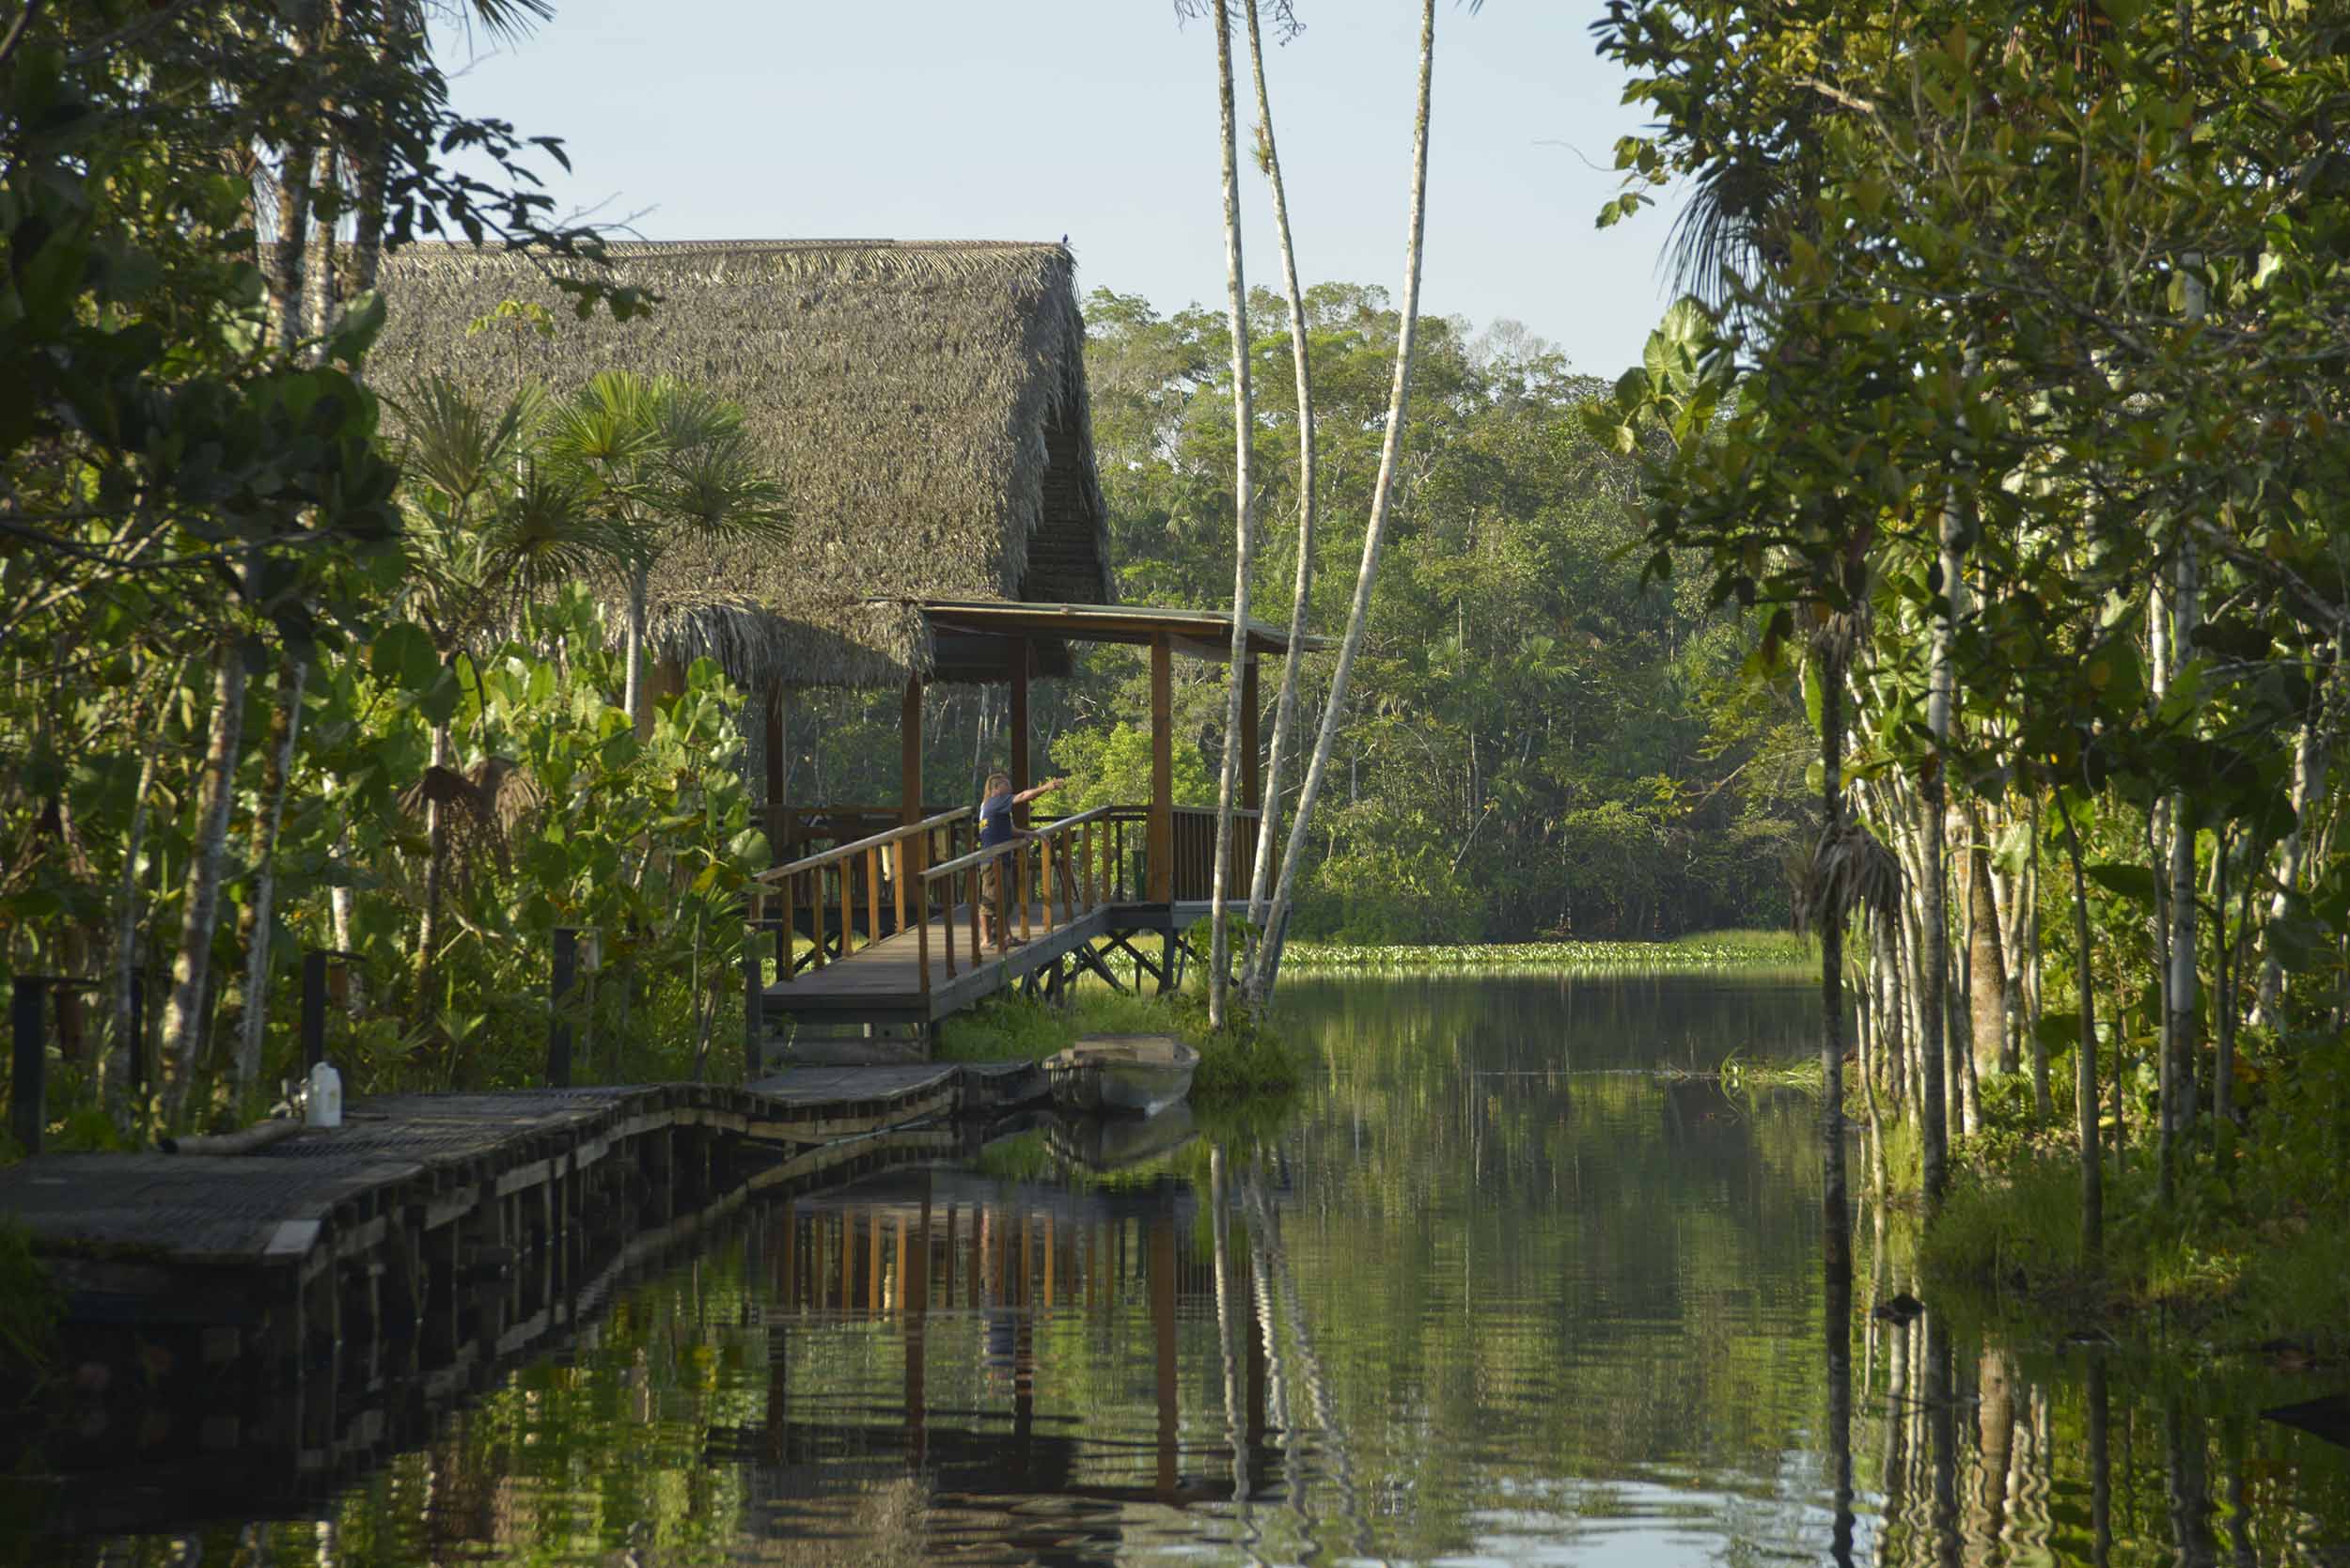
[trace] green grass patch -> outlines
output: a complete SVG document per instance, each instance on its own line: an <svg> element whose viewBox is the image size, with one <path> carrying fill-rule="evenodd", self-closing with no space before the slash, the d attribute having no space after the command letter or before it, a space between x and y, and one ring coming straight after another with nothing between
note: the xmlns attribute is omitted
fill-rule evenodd
<svg viewBox="0 0 2350 1568"><path fill-rule="evenodd" d="M1304 1080L1302 1053L1276 1030L1244 1024L1210 1030L1203 1002L1191 996L1149 997L1123 995L1102 988L1080 987L1065 1007L1017 997L998 997L942 1023L937 1050L940 1059L973 1061L1039 1060L1092 1034L1168 1034L1186 1042L1202 1055L1191 1090L1195 1103L1292 1093Z"/></svg>
<svg viewBox="0 0 2350 1568"><path fill-rule="evenodd" d="M1817 948L1789 932L1724 931L1700 933L1660 942L1617 941L1558 941L1455 945L1357 945L1293 942L1285 947L1282 962L1286 973L1465 970L1574 970L1629 973L1722 970L1796 970L1817 963Z"/></svg>

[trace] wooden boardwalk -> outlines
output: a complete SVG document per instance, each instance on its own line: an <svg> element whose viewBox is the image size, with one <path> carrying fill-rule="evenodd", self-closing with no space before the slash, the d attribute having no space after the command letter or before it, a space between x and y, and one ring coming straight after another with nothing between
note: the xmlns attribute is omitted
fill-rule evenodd
<svg viewBox="0 0 2350 1568"><path fill-rule="evenodd" d="M341 1128L305 1131L246 1154L84 1153L41 1155L0 1170L0 1215L24 1227L66 1298L70 1323L202 1326L208 1362L293 1356L341 1339L353 1322L372 1332L410 1327L458 1308L469 1283L508 1274L524 1256L561 1258L568 1273L718 1200L862 1174L901 1160L957 1152L963 1138L954 1122L1035 1098L1042 1081L1032 1064L796 1069L739 1088L688 1084L376 1097L353 1103Z"/></svg>
<svg viewBox="0 0 2350 1568"><path fill-rule="evenodd" d="M1166 904L1108 904L1058 921L1044 904L1030 904L1025 940L1019 912L1012 911L1009 924L1016 941L1007 951L983 942L974 963L972 923L967 906L928 922L926 932L911 925L830 959L822 967L803 967L790 981L766 984L760 993L762 1023L867 1024L928 1027L991 996L1046 980L1067 964L1073 969L1105 937L1124 944L1144 932L1175 937L1210 914L1211 902L1200 900ZM1227 908L1245 914L1246 901L1232 901ZM925 940L928 953L927 988L923 962Z"/></svg>

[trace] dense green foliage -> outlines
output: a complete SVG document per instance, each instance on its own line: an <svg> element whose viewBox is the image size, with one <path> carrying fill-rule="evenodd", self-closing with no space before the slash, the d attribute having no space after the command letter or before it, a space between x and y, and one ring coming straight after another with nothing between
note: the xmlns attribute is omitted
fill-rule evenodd
<svg viewBox="0 0 2350 1568"><path fill-rule="evenodd" d="M2027 1248L2026 1272L2097 1262L2151 1281L2166 1247L2248 1252L2261 1236L2350 1227L2339 1177L2350 1129L2341 1049L2350 989L2350 866L2342 841L2341 654L2350 609L2342 420L2350 416L2350 179L2337 131L2350 106L2350 14L2338 5L2097 5L2027 12L1955 0L1901 12L1835 1L1753 13L1702 0L1624 0L1597 28L1658 123L1619 149L1629 188L1603 221L1680 175L1699 193L1684 230L1707 296L1681 304L1592 422L1595 434L1642 453L1653 579L1682 581L1694 553L1708 596L1769 613L1760 668L1799 667L1827 790L1859 819L1817 850L1807 902L1819 917L1857 919L1868 1119L1916 1119L1929 1204L1974 1136L1984 1184L1948 1223L1976 1239L1951 1248L2004 1264L2000 1214L2047 1198L2054 1154L2006 1153L2019 1126L2071 1158L2076 1236L2069 1249ZM2336 1274L2324 1320L2348 1305Z"/></svg>
<svg viewBox="0 0 2350 1568"><path fill-rule="evenodd" d="M304 947L347 951L348 986L331 1043L355 1087L516 1081L541 1048L551 930L602 928L605 974L580 1006L589 1069L645 1073L616 1051L657 1013L671 1072L691 1072L727 998L740 931L729 899L764 850L745 827L733 691L706 668L637 729L615 708L630 685L583 585L623 585L682 512L696 526L723 525L761 494L725 440L725 412L673 392L699 424L623 471L566 440L577 403L476 411L436 388L402 388L405 435L393 441L363 364L383 308L369 290L383 248L445 231L560 256L593 256L594 235L550 226L520 155L560 147L454 115L408 7L98 4L22 8L0 50L0 970L88 981L55 997L52 1115L71 1141L100 1142L265 1105L293 1056L291 979ZM629 313L648 303L633 290L572 280L577 305ZM478 0L479 19L508 26L540 8Z"/></svg>
<svg viewBox="0 0 2350 1568"><path fill-rule="evenodd" d="M1784 920L1789 854L1803 837L1799 715L1784 697L1739 679L1748 638L1740 618L1710 611L1699 590L1643 591L1634 462L1588 434L1576 411L1606 384L1572 373L1557 353L1506 321L1480 333L1449 319L1422 322L1406 469L1350 720L1340 741L1293 932L1372 943L1675 935L1685 931ZM1139 298L1097 290L1087 303L1092 420L1121 599L1197 607L1230 603L1233 443L1226 318L1200 306L1163 314ZM1311 626L1333 633L1341 625L1375 471L1397 318L1379 289L1329 283L1308 291L1322 494ZM1148 800L1148 671L1136 650L1087 651L1077 678L1037 693L1030 723L1054 767L1073 780L1052 808ZM1256 398L1261 613L1284 621L1296 549L1296 422L1282 308L1269 295L1253 306ZM791 738L793 800L886 800L894 795L896 698L801 698ZM1002 714L984 696L948 696L934 709L926 765L934 803L959 801L1001 756ZM1176 801L1211 805L1224 722L1221 666L1176 663ZM1312 720L1327 686L1327 657L1308 661L1302 711ZM1277 671L1263 682L1267 736Z"/></svg>

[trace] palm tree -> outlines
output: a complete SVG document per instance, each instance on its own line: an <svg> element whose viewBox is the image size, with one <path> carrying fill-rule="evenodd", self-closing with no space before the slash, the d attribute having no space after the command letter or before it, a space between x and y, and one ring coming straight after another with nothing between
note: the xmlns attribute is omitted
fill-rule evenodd
<svg viewBox="0 0 2350 1568"><path fill-rule="evenodd" d="M405 431L404 469L410 478L407 540L411 571L403 597L407 609L431 638L445 668L488 628L505 622L521 604L567 582L605 573L628 557L629 538L590 505L588 492L531 455L540 421L540 399L528 391L489 407L442 377L413 383L394 403ZM415 787L424 800L428 856L415 967L418 1006L427 1006L449 851L449 821L442 787L453 757L449 721L433 723L430 767Z"/></svg>
<svg viewBox="0 0 2350 1568"><path fill-rule="evenodd" d="M644 726L644 651L650 576L663 556L687 541L777 537L786 530L781 487L756 459L736 405L672 380L614 370L595 376L580 393L553 412L544 433L543 453L552 470L577 489L615 539L627 593L625 708L633 723Z"/></svg>

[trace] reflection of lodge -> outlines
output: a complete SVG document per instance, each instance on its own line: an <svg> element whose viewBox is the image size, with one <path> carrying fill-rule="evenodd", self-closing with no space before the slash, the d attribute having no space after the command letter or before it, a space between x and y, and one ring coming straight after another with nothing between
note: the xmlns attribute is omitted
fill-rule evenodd
<svg viewBox="0 0 2350 1568"><path fill-rule="evenodd" d="M1214 1318L1214 1261L1194 1249L1196 1205L1188 1187L1173 1182L1105 1192L1007 1187L959 1173L934 1169L884 1178L848 1192L785 1204L767 1226L760 1266L768 1278L771 1386L763 1426L712 1434L719 1450L755 1462L779 1483L859 1461L881 1461L924 1471L937 1497L1054 1498L1100 1515L1139 1505L1232 1499L1234 1455L1229 1444L1183 1438L1178 1323ZM1096 1322L1147 1301L1155 1420L1151 1438L1122 1436L1104 1409L1039 1410L1039 1372L1050 1372L1038 1330L1058 1314ZM843 1402L835 1391L794 1388L807 1371L800 1329L837 1339L844 1317L876 1317L895 1328L902 1357L902 1396L897 1403ZM1235 1259L1240 1438L1248 1496L1267 1491L1277 1466L1267 1442L1267 1364L1246 1263ZM939 1335L957 1335L953 1356L967 1356L969 1335L984 1341L989 1386L1010 1395L995 1408L966 1408L932 1391L930 1359Z"/></svg>

